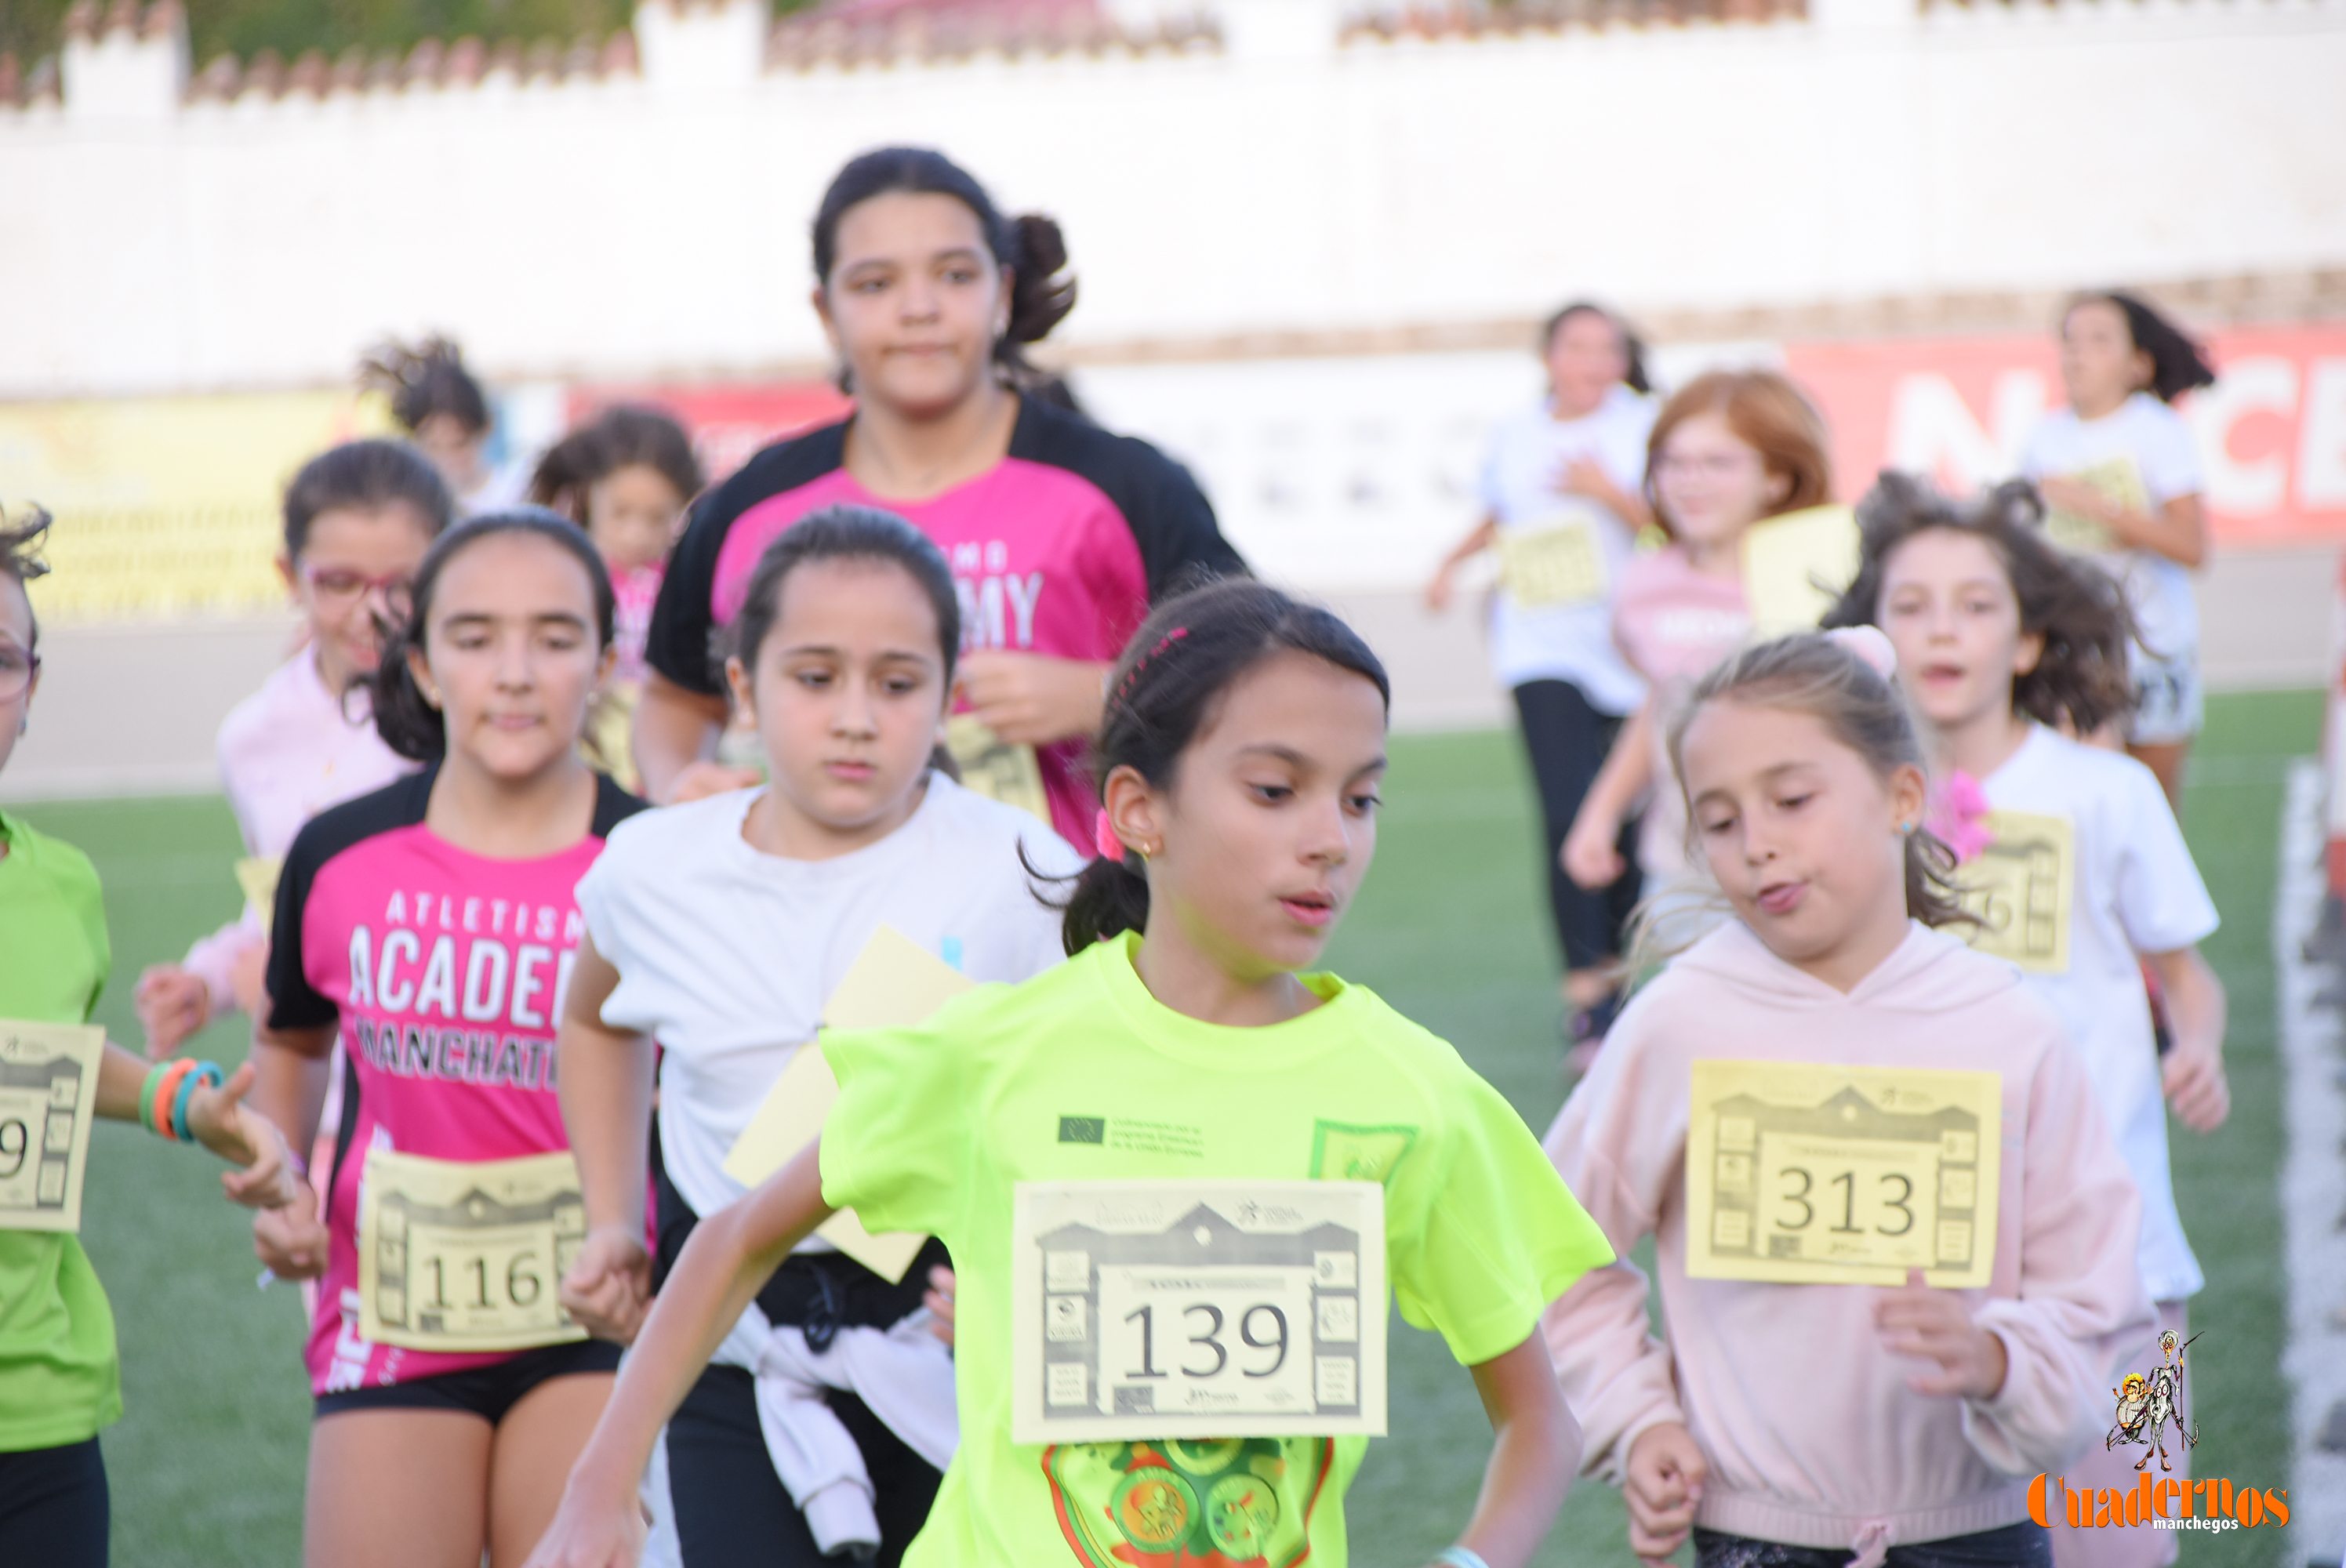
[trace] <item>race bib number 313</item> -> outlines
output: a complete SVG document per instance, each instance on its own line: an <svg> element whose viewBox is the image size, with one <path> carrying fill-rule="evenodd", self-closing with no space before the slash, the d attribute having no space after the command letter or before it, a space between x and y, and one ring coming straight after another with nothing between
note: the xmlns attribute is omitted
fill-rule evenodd
<svg viewBox="0 0 2346 1568"><path fill-rule="evenodd" d="M1686 1162L1688 1276L1787 1283L1902 1285L1910 1269L1921 1268L1933 1286L1978 1288L1989 1283L1994 1259L2000 1176L2002 1085L1998 1074L1702 1059L1694 1063Z"/></svg>
<svg viewBox="0 0 2346 1568"><path fill-rule="evenodd" d="M1013 1441L1021 1444L1383 1434L1386 1416L1383 1187L1372 1182L1098 1182L1018 1185L1014 1196Z"/></svg>
<svg viewBox="0 0 2346 1568"><path fill-rule="evenodd" d="M89 1136L105 1035L101 1026L47 1024L0 1020L0 1229L73 1232L78 1228Z"/></svg>
<svg viewBox="0 0 2346 1568"><path fill-rule="evenodd" d="M585 1217L576 1162L567 1152L481 1163L442 1161L377 1148L366 1156L359 1217L361 1335L373 1342L446 1352L503 1351L583 1339L587 1336L559 1306L556 1288L584 1240Z"/></svg>

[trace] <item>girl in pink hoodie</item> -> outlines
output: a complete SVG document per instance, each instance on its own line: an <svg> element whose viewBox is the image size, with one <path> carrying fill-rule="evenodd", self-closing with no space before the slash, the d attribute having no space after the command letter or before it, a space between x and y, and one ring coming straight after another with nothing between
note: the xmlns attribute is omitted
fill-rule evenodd
<svg viewBox="0 0 2346 1568"><path fill-rule="evenodd" d="M1625 1487L1634 1552L1659 1560L1693 1534L1699 1568L1936 1568L1955 1563L2049 1564L2047 1535L2028 1521L2027 1483L2078 1454L2106 1424L2116 1354L2150 1321L2135 1257L2139 1201L2060 1023L2014 971L1936 928L1962 919L1943 879L1953 859L1921 826L1925 784L1916 731L1891 678L1895 657L1878 631L1788 636L1746 651L1700 681L1669 737L1699 856L1735 917L1692 944L1637 996L1547 1137L1549 1155L1621 1255L1652 1234L1668 1339L1648 1334L1646 1277L1625 1261L1586 1275L1547 1313L1545 1330L1567 1399L1586 1431L1586 1466ZM1719 1063L1821 1066L1861 1082L1869 1069L1989 1072L2001 1078L1995 1205L1977 1210L1980 1288L1934 1288L1917 1268L1899 1285L1762 1281L1780 1250L1749 1266L1729 1264L1731 1120L1715 1117L1719 1200L1707 1237L1688 1226L1693 1079ZM1892 1237L1919 1229L1943 1267L1953 1222L1917 1197L1909 1177L1867 1172L1795 1184L1765 1123L1743 1179L1758 1178L1748 1225L1799 1246L1854 1235L1849 1193L1866 1186L1865 1227ZM1892 1121L1888 1094L1869 1103L1852 1087L1800 1115ZM1981 1196L1941 1161L1934 1195L1947 1209Z"/></svg>

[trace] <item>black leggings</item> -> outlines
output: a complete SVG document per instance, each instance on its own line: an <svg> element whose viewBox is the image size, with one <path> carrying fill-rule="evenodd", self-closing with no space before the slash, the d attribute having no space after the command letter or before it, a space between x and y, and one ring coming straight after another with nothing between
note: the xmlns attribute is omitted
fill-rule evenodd
<svg viewBox="0 0 2346 1568"><path fill-rule="evenodd" d="M667 1434L670 1497L685 1568L728 1568L751 1562L770 1568L836 1568L819 1552L807 1523L777 1474L760 1430L751 1374L739 1367L709 1366L672 1418ZM862 1451L875 1492L874 1508L882 1534L879 1568L895 1568L928 1514L943 1476L886 1428L852 1395L833 1390L828 1401Z"/></svg>
<svg viewBox="0 0 2346 1568"><path fill-rule="evenodd" d="M109 1541L109 1488L97 1438L67 1446L0 1453L0 1564L39 1564L41 1568L107 1568Z"/></svg>
<svg viewBox="0 0 2346 1568"><path fill-rule="evenodd" d="M1539 796L1545 826L1545 866L1555 929L1567 971L1595 968L1620 955L1624 933L1642 887L1636 861L1637 823L1633 816L1623 822L1618 845L1625 865L1623 875L1606 888L1586 891L1572 881L1560 864L1560 851L1575 819L1622 727L1622 720L1595 709L1576 686L1560 679L1539 679L1515 687L1514 695Z"/></svg>

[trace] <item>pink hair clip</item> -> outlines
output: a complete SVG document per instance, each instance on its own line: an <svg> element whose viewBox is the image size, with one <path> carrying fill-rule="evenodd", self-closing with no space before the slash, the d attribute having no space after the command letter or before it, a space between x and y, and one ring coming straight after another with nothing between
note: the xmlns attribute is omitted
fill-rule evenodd
<svg viewBox="0 0 2346 1568"><path fill-rule="evenodd" d="M1893 678L1897 670L1897 657L1894 647L1883 632L1872 626L1858 626L1832 630L1825 634L1828 638L1865 663L1885 680Z"/></svg>
<svg viewBox="0 0 2346 1568"><path fill-rule="evenodd" d="M1126 849L1114 830L1107 811L1103 808L1097 814L1095 825L1095 850L1099 858L1114 861L1121 861L1127 853Z"/></svg>

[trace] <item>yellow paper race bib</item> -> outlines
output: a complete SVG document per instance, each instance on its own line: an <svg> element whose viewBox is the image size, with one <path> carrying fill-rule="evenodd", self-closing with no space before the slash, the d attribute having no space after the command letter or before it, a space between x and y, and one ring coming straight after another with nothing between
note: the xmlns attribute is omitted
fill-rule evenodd
<svg viewBox="0 0 2346 1568"><path fill-rule="evenodd" d="M67 1025L0 1020L0 1229L72 1232L78 1229L88 1142L106 1033L98 1025Z"/></svg>
<svg viewBox="0 0 2346 1568"><path fill-rule="evenodd" d="M2076 866L2075 833L2071 821L2062 818L1999 810L1989 812L1984 821L1994 838L1982 854L1958 870L1957 883L1962 906L1981 922L1967 932L1973 946L2036 973L2057 974L2067 971Z"/></svg>
<svg viewBox="0 0 2346 1568"><path fill-rule="evenodd" d="M1910 1269L1922 1268L1934 1286L1974 1288L1988 1284L1994 1258L2000 1173L2002 1092L1999 1074L1721 1060L1694 1062L1686 1161L1688 1276L1790 1283L1902 1285Z"/></svg>
<svg viewBox="0 0 2346 1568"><path fill-rule="evenodd" d="M2122 454L2064 476L2089 488L2125 510L2137 513L2149 512L2147 491L2132 459ZM2119 547L2106 525L2091 515L2049 507L2045 524L2047 535L2059 545L2077 554L2106 554Z"/></svg>
<svg viewBox="0 0 2346 1568"><path fill-rule="evenodd" d="M1604 596L1607 580L1605 558L1593 512L1566 512L1519 529L1502 530L1498 544L1502 585L1518 606L1527 609L1554 608L1596 601Z"/></svg>
<svg viewBox="0 0 2346 1568"><path fill-rule="evenodd" d="M1860 559L1860 534L1853 507L1825 504L1763 520L1748 531L1743 543L1743 573L1754 637L1764 639L1814 629L1857 574Z"/></svg>
<svg viewBox="0 0 2346 1568"><path fill-rule="evenodd" d="M989 728L969 714L953 716L947 723L946 746L959 769L962 785L989 799L1024 809L1047 825L1051 820L1050 806L1035 748L1004 742Z"/></svg>
<svg viewBox="0 0 2346 1568"><path fill-rule="evenodd" d="M283 864L281 857L251 857L239 860L233 868L236 880L249 904L257 912L264 933L271 931L276 891Z"/></svg>
<svg viewBox="0 0 2346 1568"><path fill-rule="evenodd" d="M557 1287L585 1238L585 1212L575 1159L566 1152L480 1163L442 1161L376 1148L367 1155L362 1186L358 1237L362 1336L378 1343L446 1352L508 1350L579 1340L588 1336L557 1303Z"/></svg>
<svg viewBox="0 0 2346 1568"><path fill-rule="evenodd" d="M1386 1423L1384 1191L1376 1182L1102 1181L1016 1184L1013 1217L1013 1441L1023 1445L1383 1434Z"/></svg>

